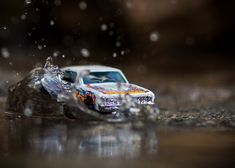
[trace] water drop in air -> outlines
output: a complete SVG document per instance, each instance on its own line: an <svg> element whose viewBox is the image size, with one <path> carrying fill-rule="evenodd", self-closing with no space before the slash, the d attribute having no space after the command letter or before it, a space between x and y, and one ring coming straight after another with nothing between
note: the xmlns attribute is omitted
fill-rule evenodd
<svg viewBox="0 0 235 168"><path fill-rule="evenodd" d="M25 20L27 17L27 13L26 13L24 14L23 14L20 16L21 20Z"/></svg>
<svg viewBox="0 0 235 168"><path fill-rule="evenodd" d="M59 51L54 51L53 53L53 57L58 57L60 53Z"/></svg>
<svg viewBox="0 0 235 168"><path fill-rule="evenodd" d="M25 0L25 2L28 6L29 3L30 5L32 1L30 0Z"/></svg>
<svg viewBox="0 0 235 168"><path fill-rule="evenodd" d="M41 50L43 49L42 45L38 45L38 49Z"/></svg>
<svg viewBox="0 0 235 168"><path fill-rule="evenodd" d="M86 58L90 56L90 53L88 49L84 48L80 50L82 51L81 52L82 56Z"/></svg>
<svg viewBox="0 0 235 168"><path fill-rule="evenodd" d="M117 41L115 45L117 46L115 47L120 47L121 46L121 42L119 41Z"/></svg>
<svg viewBox="0 0 235 168"><path fill-rule="evenodd" d="M159 33L155 31L153 32L151 32L150 36L150 40L153 42L157 42L159 39Z"/></svg>
<svg viewBox="0 0 235 168"><path fill-rule="evenodd" d="M2 48L1 51L2 57L6 59L10 57L10 53L7 48Z"/></svg>
<svg viewBox="0 0 235 168"><path fill-rule="evenodd" d="M126 3L127 8L131 9L133 6L132 2L128 1Z"/></svg>
<svg viewBox="0 0 235 168"><path fill-rule="evenodd" d="M56 6L60 6L61 4L61 0L55 0L54 3Z"/></svg>
<svg viewBox="0 0 235 168"><path fill-rule="evenodd" d="M52 19L50 22L50 25L54 25L55 23L54 19L53 21Z"/></svg>
<svg viewBox="0 0 235 168"><path fill-rule="evenodd" d="M87 8L87 3L83 1L82 0L79 4L79 8L82 10L86 10Z"/></svg>
<svg viewBox="0 0 235 168"><path fill-rule="evenodd" d="M24 115L28 117L32 116L32 110L28 107L27 106L24 110Z"/></svg>
<svg viewBox="0 0 235 168"><path fill-rule="evenodd" d="M106 24L102 24L101 26L101 30L104 31L105 31L109 28L108 27Z"/></svg>
<svg viewBox="0 0 235 168"><path fill-rule="evenodd" d="M113 57L116 58L117 57L117 53L113 53Z"/></svg>

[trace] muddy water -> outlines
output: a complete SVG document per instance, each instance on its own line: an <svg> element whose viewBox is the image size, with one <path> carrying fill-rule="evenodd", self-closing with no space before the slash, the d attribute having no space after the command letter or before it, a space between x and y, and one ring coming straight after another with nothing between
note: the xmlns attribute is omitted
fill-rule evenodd
<svg viewBox="0 0 235 168"><path fill-rule="evenodd" d="M234 165L235 147L235 132L230 130L200 129L179 129L159 128L156 124L138 122L134 123L128 123L110 124L98 122L85 123L63 119L47 119L37 118L31 119L7 118L1 114L0 127L0 160L1 167L25 167L29 168L34 167L105 167L184 167L225 167Z"/></svg>

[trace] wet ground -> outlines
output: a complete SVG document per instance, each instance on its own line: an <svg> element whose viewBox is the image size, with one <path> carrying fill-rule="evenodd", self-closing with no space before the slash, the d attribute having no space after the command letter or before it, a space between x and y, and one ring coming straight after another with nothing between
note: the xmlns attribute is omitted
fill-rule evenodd
<svg viewBox="0 0 235 168"><path fill-rule="evenodd" d="M155 123L149 123L142 122L111 124L102 122L84 122L62 118L51 118L47 119L38 117L34 118L18 118L6 117L4 107L7 94L6 89L9 84L6 80L11 83L17 79L14 74L4 74L2 78L0 90L0 149L1 167L77 167L81 166L86 167L121 167L206 167L230 167L234 165L235 147L235 86L222 84L214 85L207 85L200 83L196 85L180 82L175 83L163 81L158 82L148 80L143 85L157 92L158 98L157 102L161 111ZM154 86L157 82L158 86Z"/></svg>
<svg viewBox="0 0 235 168"><path fill-rule="evenodd" d="M1 167L80 167L95 167L98 165L104 167L191 167L230 167L234 165L235 137L235 132L230 130L225 131L210 129L167 129L159 128L151 124L143 123L126 123L118 124L73 122L65 120L55 119L38 119L1 119L0 136L1 134L0 145Z"/></svg>

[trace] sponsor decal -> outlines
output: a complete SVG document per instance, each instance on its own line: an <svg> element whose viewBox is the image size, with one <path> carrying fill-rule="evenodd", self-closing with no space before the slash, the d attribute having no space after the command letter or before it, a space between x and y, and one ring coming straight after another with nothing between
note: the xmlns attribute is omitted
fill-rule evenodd
<svg viewBox="0 0 235 168"><path fill-rule="evenodd" d="M125 91L122 90L124 89L120 89L120 92L119 90L111 89L110 87L110 89L97 86L92 86L88 84L87 87L91 88L100 92L104 94L111 94L109 95L114 94L138 94L145 93L146 91L142 89L135 87L132 86L127 88L129 89Z"/></svg>

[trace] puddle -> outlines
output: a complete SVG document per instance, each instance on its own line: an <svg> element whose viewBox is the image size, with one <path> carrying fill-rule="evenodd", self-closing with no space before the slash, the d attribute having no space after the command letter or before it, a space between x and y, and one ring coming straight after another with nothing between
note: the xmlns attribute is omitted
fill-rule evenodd
<svg viewBox="0 0 235 168"><path fill-rule="evenodd" d="M70 120L64 120L42 119L38 118L34 119L16 119L12 120L6 119L1 119L0 130L0 157L5 160L0 160L1 165L9 167L42 167L49 167L53 164L57 167L80 167L92 167L96 165L107 167L119 167L123 166L134 167L157 167L213 167L219 167L230 166L234 163L235 135L234 131L223 131L203 129L190 130L188 129L161 129L152 124L135 122L136 123L109 124L106 122L73 122Z"/></svg>

